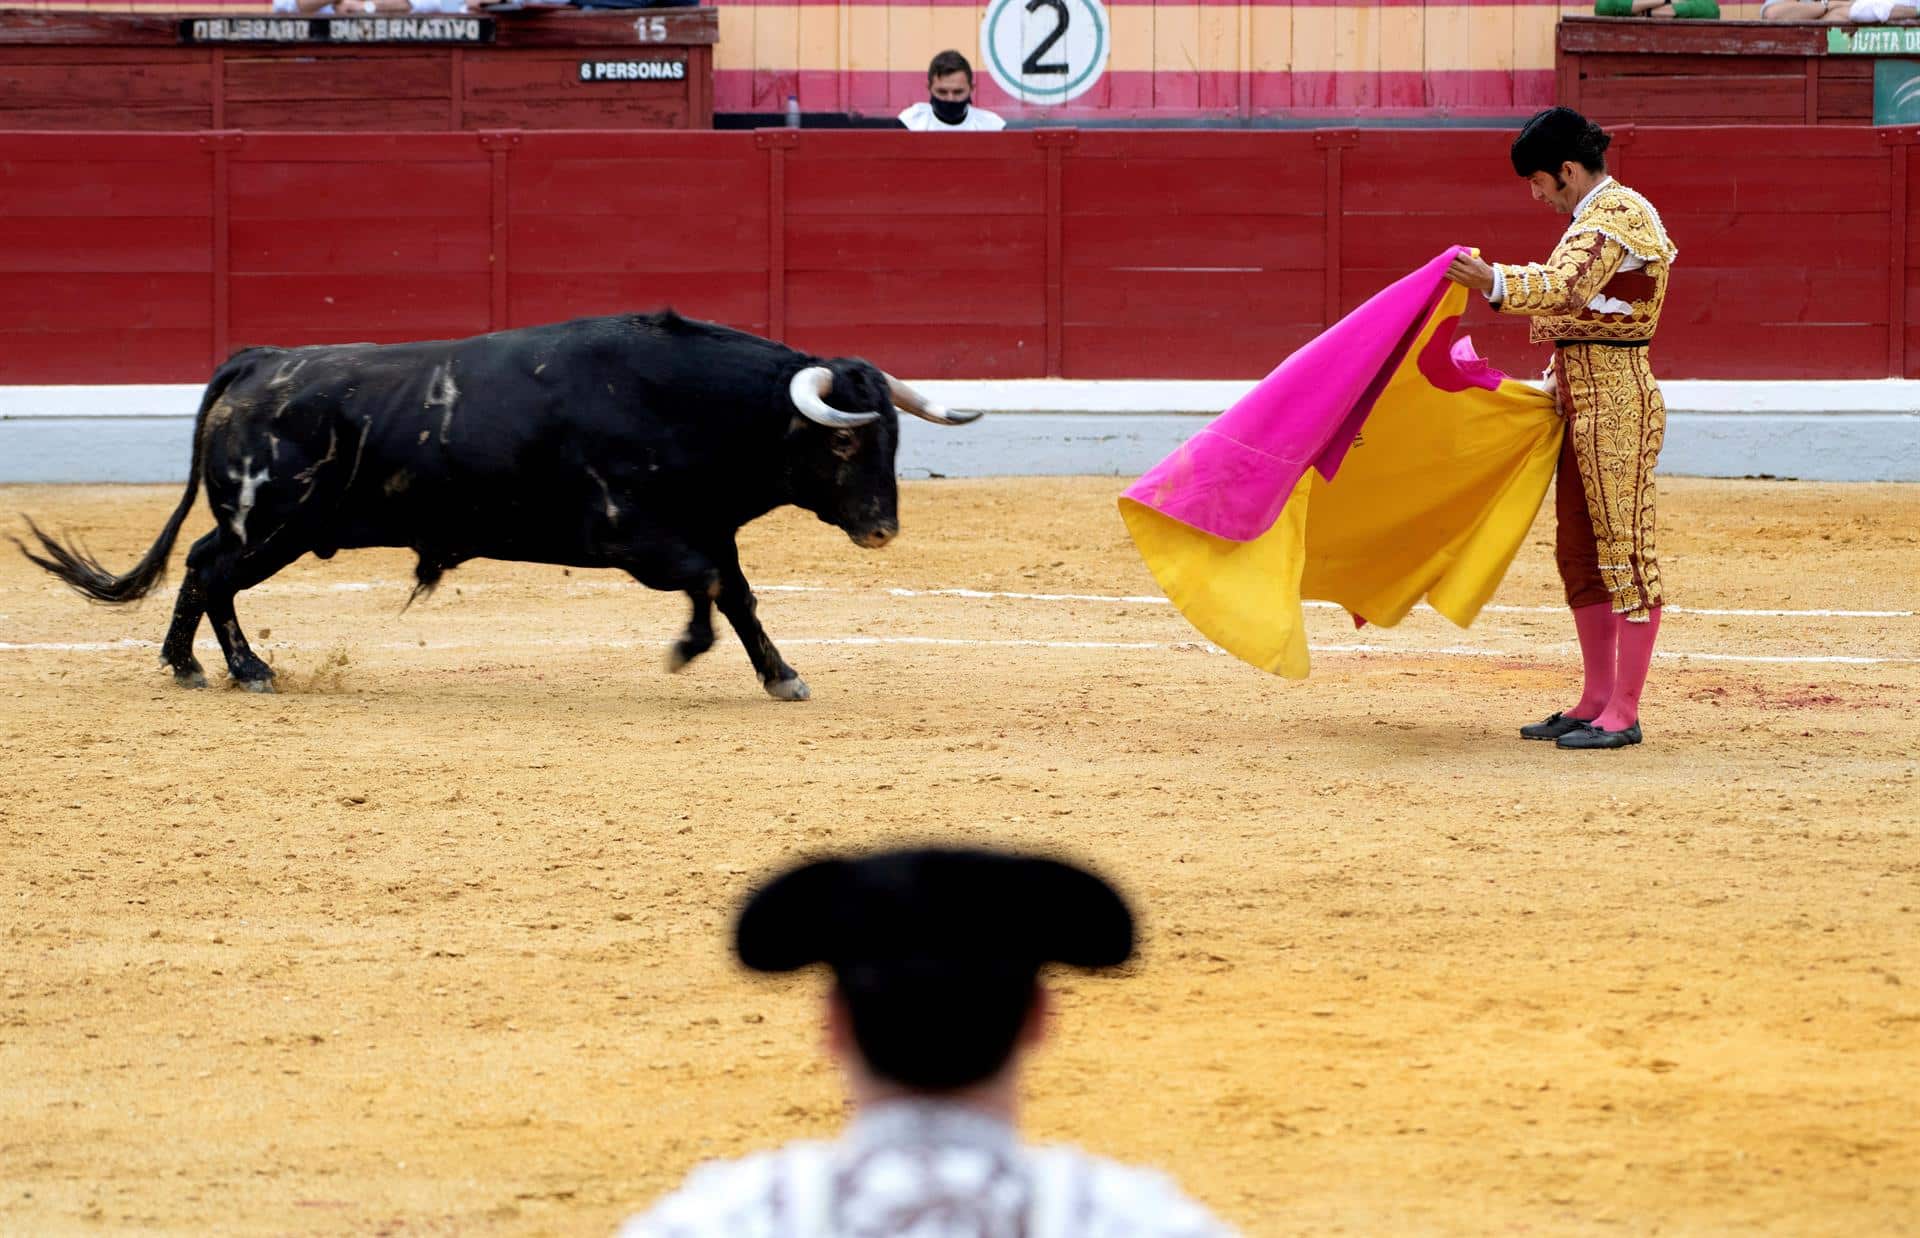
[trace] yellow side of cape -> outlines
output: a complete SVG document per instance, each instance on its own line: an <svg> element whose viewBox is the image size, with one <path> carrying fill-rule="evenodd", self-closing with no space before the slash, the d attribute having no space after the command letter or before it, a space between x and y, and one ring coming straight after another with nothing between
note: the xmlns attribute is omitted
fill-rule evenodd
<svg viewBox="0 0 1920 1238"><path fill-rule="evenodd" d="M1290 678L1306 678L1310 668L1301 599L1333 600L1372 625L1394 626L1423 598L1459 626L1468 626L1494 593L1530 527L1554 473L1563 427L1550 398L1534 384L1505 379L1497 389L1440 390L1421 373L1417 360L1438 329L1457 320L1467 291L1452 285L1383 391L1332 482L1309 469L1269 530L1250 542L1235 542L1195 529L1128 498L1119 502L1130 535L1166 595L1201 633L1227 651L1260 668Z"/></svg>

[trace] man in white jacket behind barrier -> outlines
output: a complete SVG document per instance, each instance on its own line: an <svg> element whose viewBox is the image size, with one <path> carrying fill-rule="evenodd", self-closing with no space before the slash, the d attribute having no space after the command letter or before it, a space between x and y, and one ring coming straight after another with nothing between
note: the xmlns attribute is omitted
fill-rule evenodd
<svg viewBox="0 0 1920 1238"><path fill-rule="evenodd" d="M1159 1173L1127 1167L1068 1148L1022 1144L1015 1128L1019 1067L1042 1036L1048 1001L1038 973L1047 962L1108 968L1132 955L1134 925L1125 901L1099 877L1067 864L980 851L920 850L813 862L786 873L751 897L737 924L735 949L748 968L777 973L825 962L836 980L828 999L828 1045L844 1070L857 1114L835 1142L796 1142L776 1151L696 1168L680 1189L622 1228L622 1238L1157 1238L1219 1238L1232 1233Z"/></svg>
<svg viewBox="0 0 1920 1238"><path fill-rule="evenodd" d="M955 50L947 50L935 55L928 68L929 100L912 104L898 115L898 120L909 130L923 132L999 131L1005 128L1005 120L997 114L973 104L974 81L971 65L961 53Z"/></svg>

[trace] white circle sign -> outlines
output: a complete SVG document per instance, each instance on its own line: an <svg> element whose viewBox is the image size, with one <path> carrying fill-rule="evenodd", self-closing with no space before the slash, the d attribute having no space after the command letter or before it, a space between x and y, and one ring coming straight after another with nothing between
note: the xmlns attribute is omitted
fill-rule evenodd
<svg viewBox="0 0 1920 1238"><path fill-rule="evenodd" d="M982 23L980 38L988 73L1003 90L1023 103L1045 105L1064 103L1088 91L1106 70L1111 44L1109 16L1102 0L992 0Z"/></svg>

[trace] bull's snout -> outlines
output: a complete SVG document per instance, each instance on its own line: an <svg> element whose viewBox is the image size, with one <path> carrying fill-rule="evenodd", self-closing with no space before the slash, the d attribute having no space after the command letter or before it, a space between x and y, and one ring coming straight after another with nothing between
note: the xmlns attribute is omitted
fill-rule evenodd
<svg viewBox="0 0 1920 1238"><path fill-rule="evenodd" d="M885 521L860 531L850 533L851 538L856 544L866 548L875 549L882 548L891 542L898 534L898 523L893 521Z"/></svg>

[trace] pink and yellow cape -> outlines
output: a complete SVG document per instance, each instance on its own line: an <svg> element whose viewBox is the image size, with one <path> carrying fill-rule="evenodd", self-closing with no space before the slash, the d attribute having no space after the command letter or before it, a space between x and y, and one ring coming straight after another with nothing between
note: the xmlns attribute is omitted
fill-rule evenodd
<svg viewBox="0 0 1920 1238"><path fill-rule="evenodd" d="M1128 530L1161 588L1195 627L1216 644L1255 666L1293 679L1310 671L1301 599L1332 600L1364 623L1393 627L1423 598L1458 626L1468 626L1493 594L1539 509L1559 452L1562 425L1549 396L1533 383L1507 379L1474 354L1469 338L1453 339L1468 293L1443 275L1457 248L1451 248L1365 303L1287 359L1254 389L1132 486L1118 502Z"/></svg>

